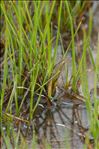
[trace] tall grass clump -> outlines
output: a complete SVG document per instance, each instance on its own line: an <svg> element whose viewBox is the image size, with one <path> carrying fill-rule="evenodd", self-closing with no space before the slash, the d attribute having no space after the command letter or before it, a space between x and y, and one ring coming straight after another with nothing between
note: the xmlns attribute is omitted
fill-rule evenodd
<svg viewBox="0 0 99 149"><path fill-rule="evenodd" d="M78 93L77 82L80 79L82 91L85 101L88 117L90 123L90 127L88 136L85 136L85 142L87 146L89 143L89 135L91 133L95 141L94 143L96 149L99 148L98 140L99 140L98 132L99 128L99 103L97 99L97 85L99 82L99 50L98 50L96 63L95 63L90 45L91 36L92 28L92 12L90 12L89 18L88 31L84 28L82 29L83 35L83 44L81 54L81 58L79 62L76 61L76 46L75 39L78 32L81 28L82 20L78 21L77 28L75 28L75 22L78 16L80 16L87 2L83 1L45 1L17 1L2 1L0 6L3 22L2 32L4 39L4 59L2 63L3 71L3 76L2 87L0 93L0 113L1 129L2 137L4 141L7 148L11 148L12 144L11 143L12 140L14 148L28 148L28 144L25 139L21 136L20 127L20 121L27 124L29 126L35 116L35 113L37 109L39 104L42 100L46 102L47 108L50 109L50 105L55 94L56 86L55 86L61 72L62 65L65 65L65 59L70 49L71 49L72 67L71 77L69 81L68 67L66 73L66 86L70 80L72 91L74 93ZM94 107L92 106L89 87L88 86L87 63L87 54L89 54L90 59L93 69L95 73L94 84ZM70 34L70 39L69 43L65 49L62 40L62 34L69 30ZM59 64L56 70L57 53L58 53L57 49L59 44L62 44L62 60ZM37 148L37 137L33 131L32 148ZM47 141L44 139L45 148L51 148ZM14 132L14 124L18 125L18 133ZM7 129L6 134L3 129L2 123L6 124ZM26 113L25 120L21 117ZM13 137L10 139L11 134ZM98 43L97 50L99 47ZM12 124L10 128L10 123Z"/></svg>
<svg viewBox="0 0 99 149"><path fill-rule="evenodd" d="M60 7L58 11L58 22L56 42L53 56L52 53L52 42L53 40L51 22L52 16L56 1L52 1L51 5L49 1L43 2L39 1L35 1L31 2L32 7L33 5L33 10L29 10L30 1L26 1L11 2L9 2L8 6L6 3L2 1L1 4L1 9L4 16L4 23L6 42L5 40L6 49L5 47L4 66L4 76L1 95L1 110L4 100L4 95L7 84L11 86L8 87L11 88L11 92L9 100L6 108L6 112L11 111L11 103L15 102L16 109L16 114L19 115L24 102L27 98L23 97L29 94L30 112L30 119L32 119L34 108L35 110L41 98L42 92L46 89L44 89L48 82L52 74L53 68L55 66L55 62L57 53L57 48L59 39L60 29L60 23L61 13L62 3L61 1ZM10 80L8 80L8 84L7 83L8 75L8 61L10 61L11 72L12 72ZM24 96L22 97L20 105L19 104L18 98L23 95L24 93ZM38 94L37 99L33 99L35 98L35 94ZM38 101L35 106L34 104L34 100ZM44 20L42 20L42 17L44 17ZM50 16L49 14L50 11Z"/></svg>

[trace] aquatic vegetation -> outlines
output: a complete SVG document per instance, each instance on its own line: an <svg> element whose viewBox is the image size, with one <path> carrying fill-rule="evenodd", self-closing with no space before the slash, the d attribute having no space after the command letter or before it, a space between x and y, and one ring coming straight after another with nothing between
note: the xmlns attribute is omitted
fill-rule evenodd
<svg viewBox="0 0 99 149"><path fill-rule="evenodd" d="M99 103L98 99L99 71L99 43L97 46L96 61L93 54L95 50L93 49L91 44L92 40L91 36L92 36L93 13L92 6L95 3L88 1L8 1L10 2L1 1L0 8L1 12L0 21L1 30L0 31L1 36L0 43L0 114L1 130L0 143L2 144L2 148L23 148L58 148L62 148L62 144L68 148L72 145L78 143L72 140L77 137L80 143L78 147L93 148L98 148L99 134L98 135L99 125ZM91 71L94 73L94 84L93 88L90 88L88 80L91 75ZM90 93L92 89L94 90L93 94ZM71 141L68 141L68 137ZM83 113L85 113L83 118ZM99 38L97 42L98 44ZM88 73L89 69L90 73Z"/></svg>

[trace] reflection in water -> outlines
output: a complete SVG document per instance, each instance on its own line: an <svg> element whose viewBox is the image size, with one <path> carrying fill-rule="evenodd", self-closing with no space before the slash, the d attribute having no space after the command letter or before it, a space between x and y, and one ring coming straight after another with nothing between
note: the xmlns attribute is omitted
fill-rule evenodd
<svg viewBox="0 0 99 149"><path fill-rule="evenodd" d="M22 125L21 130L21 134L30 141L29 142L30 144L32 139L33 133L33 131L34 129L37 136L37 141L40 148L43 144L45 139L47 139L48 143L52 145L50 146L54 149L64 148L64 149L69 145L71 149L78 149L76 148L82 149L85 140L86 134L88 131L88 119L86 110L84 106L83 105L79 105L68 101L68 105L66 101L64 101L63 104L59 104L55 105L53 101L53 105L47 109L46 107L44 111L43 109L42 112L35 116L34 120L31 122L31 126L27 127L26 125Z"/></svg>
<svg viewBox="0 0 99 149"><path fill-rule="evenodd" d="M71 98L67 98L68 92L65 91L65 93L62 93L62 97L60 94L60 99L58 95L58 97L52 101L52 103L48 108L46 101L46 100L42 102L42 99L38 106L34 114L34 117L30 124L28 125L23 121L19 124L17 126L15 122L15 129L13 129L17 132L20 130L22 136L28 143L29 146L31 146L31 143L34 137L32 136L34 135L33 132L35 132L37 139L38 148L42 149L43 147L44 149L45 138L50 145L51 145L52 149L64 149L68 148L73 149L82 149L85 143L86 135L88 135L89 127L90 127L88 118L87 113L86 107L84 102L82 96L78 96L82 99L80 100L79 98L79 100L73 97L79 97L71 93L70 96L71 94ZM25 111L23 110L24 111L22 117L24 117L25 120L27 116L28 117L29 117L28 113L28 109L25 109ZM89 140L90 138L90 143L92 143L92 145L94 140L90 134ZM5 130L4 130L5 132L7 131Z"/></svg>

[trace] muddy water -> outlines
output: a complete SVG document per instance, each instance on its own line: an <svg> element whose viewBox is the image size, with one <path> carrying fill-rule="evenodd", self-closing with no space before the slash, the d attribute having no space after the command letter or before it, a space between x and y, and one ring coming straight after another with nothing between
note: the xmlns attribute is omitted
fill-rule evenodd
<svg viewBox="0 0 99 149"><path fill-rule="evenodd" d="M28 141L30 148L32 148L31 145L32 147L31 143L33 138L32 137L33 133L32 135L33 128L35 128L36 133L38 137L38 149L41 148L39 149L46 148L43 146L43 142L45 139L45 137L50 145L51 145L52 149L64 149L68 148L75 149L82 149L84 145L84 140L85 136L88 131L89 125L86 109L84 104L82 102L78 107L78 105L73 103L71 100L64 98L64 101L62 98L62 102L58 102L56 105L56 101L54 102L53 100L53 105L48 109L43 110L43 112L31 122L31 128L30 126L28 132L26 126L27 125L22 126L21 131L23 135ZM90 138L91 139L92 139L91 135ZM41 147L42 146L44 147Z"/></svg>
<svg viewBox="0 0 99 149"><path fill-rule="evenodd" d="M31 123L31 126L28 127L26 124L22 125L21 131L23 136L26 140L28 142L29 148L33 148L31 143L33 138L33 128L35 128L36 133L38 137L38 144L37 149L43 149L45 148L43 144L43 142L46 138L49 144L51 145L52 149L69 149L67 148L74 149L83 149L84 145L84 140L90 126L85 106L86 105L82 102L78 104L78 102L74 102L70 99L65 96L64 95L64 94L60 92L58 88L55 90L57 91L55 99L55 101L53 101L53 105L48 109L46 108L42 110L41 114L34 119ZM95 2L93 6L94 14L94 22L93 27L94 33L92 39L92 44L91 46L93 47L94 51L93 50L94 59L96 59L97 51L96 45L97 39L97 35L99 23L98 16L99 18L99 11L98 6L99 8L99 2ZM91 91L94 87L94 72L91 67L92 66L89 66L88 71L88 76L89 88ZM63 70L58 81L58 87L61 87L66 80L65 79L65 71ZM71 73L71 58L69 54L67 58L68 59L69 77ZM61 59L62 57L61 54L61 48L59 45L58 50L57 64ZM90 140L93 141L91 134L90 135ZM62 96L59 98L60 94ZM17 128L14 129L17 131Z"/></svg>

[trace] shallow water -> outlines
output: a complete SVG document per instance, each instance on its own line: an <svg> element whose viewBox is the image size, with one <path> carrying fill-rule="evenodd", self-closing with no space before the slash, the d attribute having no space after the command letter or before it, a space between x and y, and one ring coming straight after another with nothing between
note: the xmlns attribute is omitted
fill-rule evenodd
<svg viewBox="0 0 99 149"><path fill-rule="evenodd" d="M53 105L48 109L47 108L43 109L41 107L41 110L37 116L34 119L29 127L24 123L21 127L21 131L22 135L26 140L29 146L29 148L31 148L31 144L33 137L33 128L34 128L38 137L38 146L37 148L43 149L44 147L42 141L46 138L49 143L52 147L52 149L64 149L68 148L73 149L82 149L84 146L84 140L89 127L90 127L90 124L88 118L87 112L85 107L85 103L80 102L79 106L77 103L65 96L62 96L59 100L58 95L61 95L60 91L57 87L56 92L56 101L53 101ZM93 30L95 31L93 37L92 36L93 41L91 46L94 48L93 55L95 60L96 58L97 53L96 44L97 37L96 33L98 29L99 22L97 18L99 17L99 9L96 8L99 6L99 2L95 2L94 6L92 7L96 10L94 10L94 23ZM88 72L87 70L88 74L89 90L91 91L94 87L94 72L89 64ZM65 80L65 72L63 67L63 71L62 71L58 81L58 87L62 88L63 83L67 80ZM69 54L68 57L68 61L69 75L70 77L71 71L71 58ZM59 45L58 55L57 59L58 59L57 63L60 61L62 56L60 52L61 51L61 47ZM91 134L90 135L90 140L93 141ZM6 131L6 127L3 127L4 131ZM15 131L17 132L17 127L15 127ZM3 149L6 147L4 146L3 145Z"/></svg>

